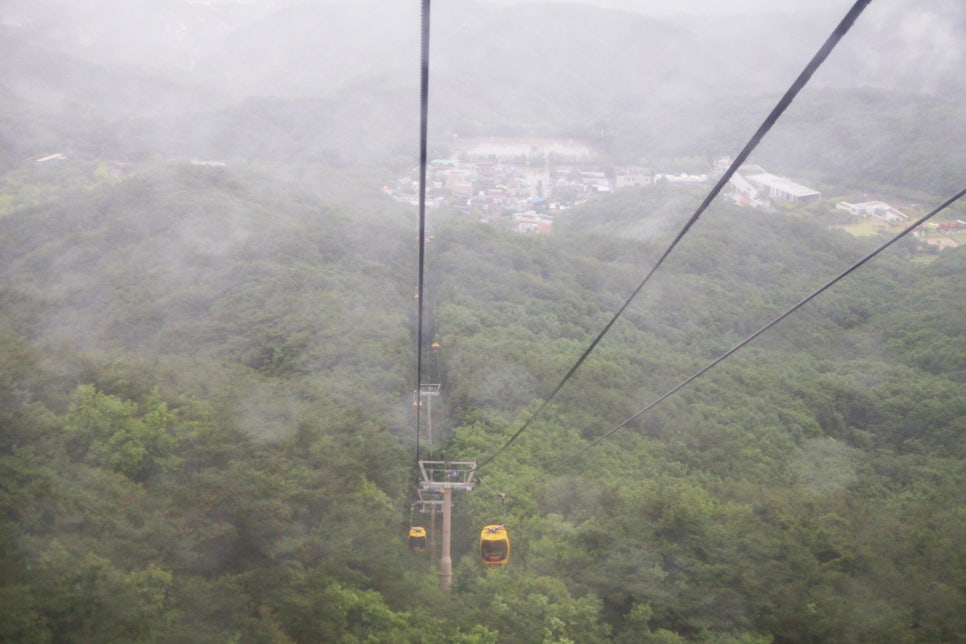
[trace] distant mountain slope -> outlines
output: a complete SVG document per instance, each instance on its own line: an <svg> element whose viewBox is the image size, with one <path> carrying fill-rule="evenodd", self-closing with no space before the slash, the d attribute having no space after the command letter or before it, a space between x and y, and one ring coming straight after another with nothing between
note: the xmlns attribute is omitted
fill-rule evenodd
<svg viewBox="0 0 966 644"><path fill-rule="evenodd" d="M360 197L351 208L332 207L321 166L182 164L143 165L137 175L104 180L0 217L3 467L6 476L3 592L21 603L0 602L7 639L41 641L83 629L97 639L222 640L226 637L322 640L351 626L353 638L424 640L428 623L437 641L510 632L538 641L542 606L564 607L548 626L563 639L605 641L608 630L624 639L850 641L871 633L874 640L951 641L963 630L962 593L964 420L963 251L945 251L926 266L894 248L743 351L596 446L597 440L863 254L870 244L805 218L715 205L538 420L486 470L487 484L462 496L453 520L454 588L444 599L433 567L405 550L405 531L411 502L416 253L412 210ZM433 402L435 454L461 462L491 455L552 388L662 252L681 194L656 189L614 195L567 214L575 221L551 236L520 235L436 210L427 251L427 303L438 348L427 350L425 366L445 392ZM499 576L483 572L474 538L503 509L491 491L510 488L504 516L514 538L512 568ZM127 601L157 594L166 602L129 605ZM253 618L253 605L272 622Z"/></svg>
<svg viewBox="0 0 966 644"><path fill-rule="evenodd" d="M110 12L110 3L77 6L46 0L15 4L4 10L0 52L9 63L0 76L0 95L6 128L23 134L2 142L8 159L60 148L115 158L195 155L252 159L411 163L415 155L418 120L419 60L418 8L384 0L360 2L152 3ZM462 0L433 7L430 48L430 133L435 154L446 155L453 136L544 135L594 139L619 163L736 153L830 32L839 18L825 11L763 12L730 16L657 18L576 4L532 3L507 6ZM762 149L765 163L811 174L855 172L872 182L901 184L923 190L945 190L961 176L959 153L941 145L961 134L962 119L955 107L963 92L963 10L942 2L914 11L888 4L871 6Z"/></svg>

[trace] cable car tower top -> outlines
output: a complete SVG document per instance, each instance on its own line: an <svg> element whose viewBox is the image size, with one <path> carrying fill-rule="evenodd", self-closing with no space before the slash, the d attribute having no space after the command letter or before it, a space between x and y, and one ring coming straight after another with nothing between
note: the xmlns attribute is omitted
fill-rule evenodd
<svg viewBox="0 0 966 644"><path fill-rule="evenodd" d="M442 492L443 531L442 538L442 549L439 573L442 591L449 591L452 578L452 562L450 548L452 490L472 490L475 484L476 462L432 461L419 460L419 466L422 478L420 484L421 492L429 494Z"/></svg>
<svg viewBox="0 0 966 644"><path fill-rule="evenodd" d="M476 462L430 461L420 460L419 465L422 478L420 485L423 491L436 491L446 489L472 490L475 485Z"/></svg>
<svg viewBox="0 0 966 644"><path fill-rule="evenodd" d="M414 401L414 406L421 406L423 397L427 399L427 440L431 452L433 444L432 404L432 398L440 395L441 384L435 384L421 383L418 395L418 399Z"/></svg>

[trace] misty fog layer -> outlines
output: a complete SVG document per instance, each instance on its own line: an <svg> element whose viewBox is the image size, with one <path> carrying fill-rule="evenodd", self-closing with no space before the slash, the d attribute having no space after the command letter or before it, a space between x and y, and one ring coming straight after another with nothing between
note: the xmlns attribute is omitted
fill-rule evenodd
<svg viewBox="0 0 966 644"><path fill-rule="evenodd" d="M334 163L412 157L418 106L413 88L418 86L418 12L404 3L372 0L355 3L267 1L257 2L139 2L116 8L112 2L9 2L2 10L4 130L19 133L4 144L5 163L48 151L69 150L124 160L154 156L298 159ZM460 0L433 8L431 51L431 144L444 150L452 136L537 135L599 139L621 160L681 155L697 148L709 154L733 153L835 25L846 5L839 3L751 10L734 15L654 16L577 4L498 4ZM834 90L864 88L877 100L958 104L963 94L965 9L957 2L937 0L911 7L898 2L876 2L841 45L800 102L826 113L842 111ZM816 155L793 136L781 143L791 156ZM869 105L845 105L858 120Z"/></svg>

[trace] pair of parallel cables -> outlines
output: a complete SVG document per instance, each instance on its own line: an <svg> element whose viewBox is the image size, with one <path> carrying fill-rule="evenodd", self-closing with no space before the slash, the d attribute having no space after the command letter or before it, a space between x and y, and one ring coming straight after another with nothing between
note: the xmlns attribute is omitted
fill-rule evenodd
<svg viewBox="0 0 966 644"><path fill-rule="evenodd" d="M842 39L871 0L857 0L789 88L691 216L641 282L598 334L553 390L513 435L508 438L497 450L478 464L477 471L485 467L508 448L537 418L573 376L660 267L715 199ZM703 375L789 316L813 299L904 237L966 194L965 186L944 202L774 319L646 406L575 453L553 463L526 483L539 479L564 464L569 462L614 434ZM424 272L426 143L428 117L429 21L430 0L423 0L422 27L422 69L419 215L420 219L419 280L419 300L417 382L421 382L422 328L422 293ZM417 460L419 452L419 413L417 407Z"/></svg>

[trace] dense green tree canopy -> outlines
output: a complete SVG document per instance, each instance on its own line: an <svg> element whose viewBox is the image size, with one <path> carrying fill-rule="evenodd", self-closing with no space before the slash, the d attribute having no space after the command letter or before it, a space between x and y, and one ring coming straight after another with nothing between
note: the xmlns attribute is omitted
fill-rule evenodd
<svg viewBox="0 0 966 644"><path fill-rule="evenodd" d="M453 594L441 598L431 564L404 549L404 528L413 489L412 416L407 412L413 354L412 251L400 237L409 216L384 205L351 216L304 190L275 191L266 172L163 166L147 173L18 211L0 221L7 278L2 290L3 553L4 638L37 641L129 640L360 641L645 641L954 640L963 629L963 443L962 255L953 249L923 264L900 252L885 255L683 390L586 451L575 455L868 251L869 244L793 215L714 207L546 410L481 473L485 485L457 498L453 543L458 564ZM679 193L630 191L574 211L554 238L518 236L441 213L428 249L427 312L438 342L425 360L447 394L435 401L437 455L479 461L500 446L551 390L656 259L684 197ZM505 520L515 541L511 568L486 572L474 560L474 536L482 523ZM491 493L510 493L503 511Z"/></svg>

